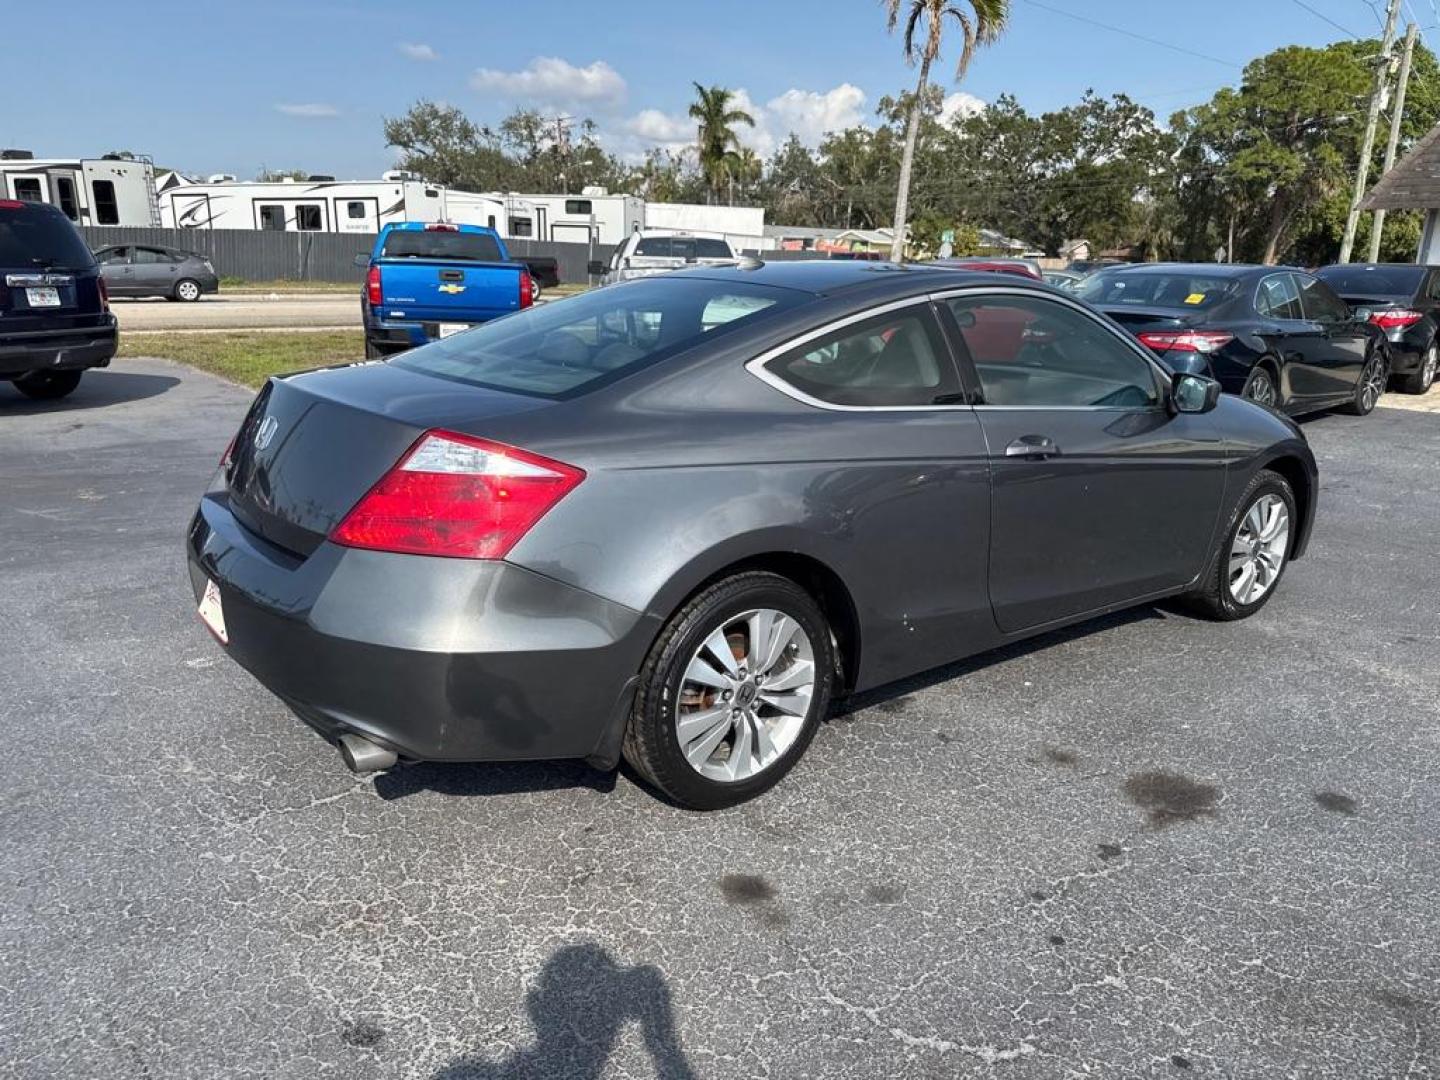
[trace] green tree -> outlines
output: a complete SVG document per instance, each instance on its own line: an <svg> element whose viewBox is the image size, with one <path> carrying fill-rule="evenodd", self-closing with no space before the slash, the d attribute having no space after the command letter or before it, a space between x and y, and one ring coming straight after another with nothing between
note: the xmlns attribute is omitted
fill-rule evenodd
<svg viewBox="0 0 1440 1080"><path fill-rule="evenodd" d="M734 92L719 86L705 87L696 82L694 86L698 99L688 107L689 116L698 121L697 144L700 168L709 185L711 201L717 201L720 193L733 176L738 160L739 141L735 130L736 125L754 126L755 120L748 112L732 106Z"/></svg>
<svg viewBox="0 0 1440 1080"><path fill-rule="evenodd" d="M1004 31L1009 15L1009 0L966 0L963 5L946 0L882 0L886 9L888 30L893 33L899 23L902 12L909 5L903 35L903 50L906 61L913 65L918 59L920 70L914 98L911 104L900 168L894 218L894 238L891 259L899 262L904 252L909 191L922 110L925 104L931 66L939 56L947 17L958 22L962 33L962 47L954 78L955 83L962 82L977 47L994 43ZM923 29L923 43L918 39Z"/></svg>

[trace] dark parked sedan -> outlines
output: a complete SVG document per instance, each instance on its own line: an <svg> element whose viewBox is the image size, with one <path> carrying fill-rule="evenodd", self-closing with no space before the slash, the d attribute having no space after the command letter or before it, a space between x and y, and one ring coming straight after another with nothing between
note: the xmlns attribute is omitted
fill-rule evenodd
<svg viewBox="0 0 1440 1080"><path fill-rule="evenodd" d="M160 297L185 302L196 302L203 295L219 292L218 276L209 260L198 254L170 248L140 245L120 245L98 249L95 254L111 297Z"/></svg>
<svg viewBox="0 0 1440 1080"><path fill-rule="evenodd" d="M1109 268L1090 277L1075 293L1130 329L1172 369L1211 373L1227 390L1294 415L1338 407L1363 416L1374 410L1388 379L1388 350L1384 331L1353 312L1324 282L1305 272L1281 267L1204 264L1157 264Z"/></svg>
<svg viewBox="0 0 1440 1080"><path fill-rule="evenodd" d="M1440 361L1440 268L1408 264L1352 264L1326 267L1316 271L1316 276L1329 285L1360 317L1364 317L1384 331L1389 343L1392 376L1404 392L1415 394L1426 393L1435 381Z"/></svg>
<svg viewBox="0 0 1440 1080"><path fill-rule="evenodd" d="M248 412L188 530L188 559L199 614L233 657L339 747L352 769L387 768L399 759L490 761L573 756L612 768L621 756L677 802L702 809L732 804L768 788L800 758L836 694L872 688L964 656L1137 603L1181 595L1218 620L1251 616L1271 598L1289 561L1303 554L1316 508L1317 467L1293 421L1231 396L1205 375L1172 374L1120 327L1051 288L1016 277L864 262L758 263L655 276L524 311L386 361L271 379Z"/></svg>

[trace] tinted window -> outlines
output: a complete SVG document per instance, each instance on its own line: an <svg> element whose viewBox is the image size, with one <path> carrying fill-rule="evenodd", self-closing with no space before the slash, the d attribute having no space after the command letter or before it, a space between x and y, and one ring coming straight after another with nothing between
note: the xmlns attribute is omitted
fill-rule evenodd
<svg viewBox="0 0 1440 1080"><path fill-rule="evenodd" d="M977 372L986 404L1018 406L1149 406L1160 402L1155 374L1149 363L1098 321L1069 306L1042 298L1009 295L952 299L948 301L961 328L962 339Z"/></svg>
<svg viewBox="0 0 1440 1080"><path fill-rule="evenodd" d="M708 238L695 238L694 243L695 255L699 258L734 258L733 254L727 242L723 240Z"/></svg>
<svg viewBox="0 0 1440 1080"><path fill-rule="evenodd" d="M92 184L96 224L111 225L119 223L118 203L116 195L114 182L106 180L94 180Z"/></svg>
<svg viewBox="0 0 1440 1080"><path fill-rule="evenodd" d="M40 179L33 177L15 178L13 182L15 198L22 201L37 202L44 202Z"/></svg>
<svg viewBox="0 0 1440 1080"><path fill-rule="evenodd" d="M44 206L12 210L0 209L0 265L7 268L50 267L62 269L79 269L94 266L94 258L77 231L57 210Z"/></svg>
<svg viewBox="0 0 1440 1080"><path fill-rule="evenodd" d="M592 202L589 200L566 200L565 205L565 213L573 215L588 215L592 213Z"/></svg>
<svg viewBox="0 0 1440 1080"><path fill-rule="evenodd" d="M1295 275L1298 277L1301 302L1306 318L1317 321L1341 322L1351 318L1348 306L1322 281L1308 275Z"/></svg>
<svg viewBox="0 0 1440 1080"><path fill-rule="evenodd" d="M301 231L320 231L322 227L322 215L320 207L312 205L301 205L296 208L296 228Z"/></svg>
<svg viewBox="0 0 1440 1080"><path fill-rule="evenodd" d="M672 238L667 236L660 237L642 237L638 242L634 251L636 256L657 257L672 257Z"/></svg>
<svg viewBox="0 0 1440 1080"><path fill-rule="evenodd" d="M1291 320L1299 320L1304 318L1299 299L1292 275L1285 273L1270 276L1262 280L1257 290L1255 306L1258 313L1264 317Z"/></svg>
<svg viewBox="0 0 1440 1080"><path fill-rule="evenodd" d="M391 362L402 367L481 386L545 397L570 396L676 354L704 338L711 339L808 299L806 294L791 290L699 280L652 279L594 290L561 302L533 307L409 352Z"/></svg>
<svg viewBox="0 0 1440 1080"><path fill-rule="evenodd" d="M381 254L389 258L431 258L447 260L494 262L503 260L497 240L490 234L433 230L397 230L389 233Z"/></svg>
<svg viewBox="0 0 1440 1080"><path fill-rule="evenodd" d="M79 215L74 182L68 177L54 177L57 204L66 217L73 221L78 221Z"/></svg>
<svg viewBox="0 0 1440 1080"><path fill-rule="evenodd" d="M828 403L853 406L922 406L934 404L937 396L958 393L958 384L927 305L917 304L854 324L806 343L768 362L765 369L806 395Z"/></svg>
<svg viewBox="0 0 1440 1080"><path fill-rule="evenodd" d="M260 229L268 231L285 231L285 215L283 205L260 205Z"/></svg>
<svg viewBox="0 0 1440 1080"><path fill-rule="evenodd" d="M347 211L347 217L350 219L364 219L366 216L366 209L364 201L348 201L346 205Z"/></svg>
<svg viewBox="0 0 1440 1080"><path fill-rule="evenodd" d="M1077 290L1077 295L1094 305L1113 306L1170 307L1195 310L1211 308L1233 293L1237 287L1237 281L1230 277L1193 272L1187 269L1177 270L1152 270L1117 272L1087 279Z"/></svg>
<svg viewBox="0 0 1440 1080"><path fill-rule="evenodd" d="M509 220L509 234L514 237L531 237L533 234L533 226L532 219L525 217L511 217Z"/></svg>
<svg viewBox="0 0 1440 1080"><path fill-rule="evenodd" d="M729 259L735 257L727 242L722 239L666 236L642 237L638 242L634 254L638 256L679 258L689 260L700 258Z"/></svg>
<svg viewBox="0 0 1440 1080"><path fill-rule="evenodd" d="M135 264L167 264L174 261L167 253L156 249L146 248L135 248L131 261Z"/></svg>
<svg viewBox="0 0 1440 1080"><path fill-rule="evenodd" d="M1417 292L1426 269L1420 266L1402 266L1351 265L1327 267L1315 274L1340 295L1412 295Z"/></svg>
<svg viewBox="0 0 1440 1080"><path fill-rule="evenodd" d="M128 253L128 249L124 247L101 249L95 256L98 262L103 265L125 263Z"/></svg>

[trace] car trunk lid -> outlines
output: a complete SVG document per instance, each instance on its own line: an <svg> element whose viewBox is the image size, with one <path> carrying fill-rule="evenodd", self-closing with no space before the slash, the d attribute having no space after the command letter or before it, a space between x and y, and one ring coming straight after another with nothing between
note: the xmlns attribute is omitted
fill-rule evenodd
<svg viewBox="0 0 1440 1080"><path fill-rule="evenodd" d="M262 390L238 431L225 472L229 506L242 525L269 542L296 555L308 556L323 542L342 518L428 429L464 427L468 432L483 433L486 420L548 405L548 401L455 383L386 364L362 364L270 380Z"/></svg>

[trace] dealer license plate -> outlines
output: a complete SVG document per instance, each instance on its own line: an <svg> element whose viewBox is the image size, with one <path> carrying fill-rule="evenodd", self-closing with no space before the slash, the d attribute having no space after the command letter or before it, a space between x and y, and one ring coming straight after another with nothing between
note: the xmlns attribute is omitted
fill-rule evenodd
<svg viewBox="0 0 1440 1080"><path fill-rule="evenodd" d="M221 595L218 585L212 580L207 579L206 586L198 610L201 619L222 644L228 644L228 634L225 623Z"/></svg>
<svg viewBox="0 0 1440 1080"><path fill-rule="evenodd" d="M57 287L32 287L26 289L27 301L30 308L53 307L59 307L61 303Z"/></svg>

